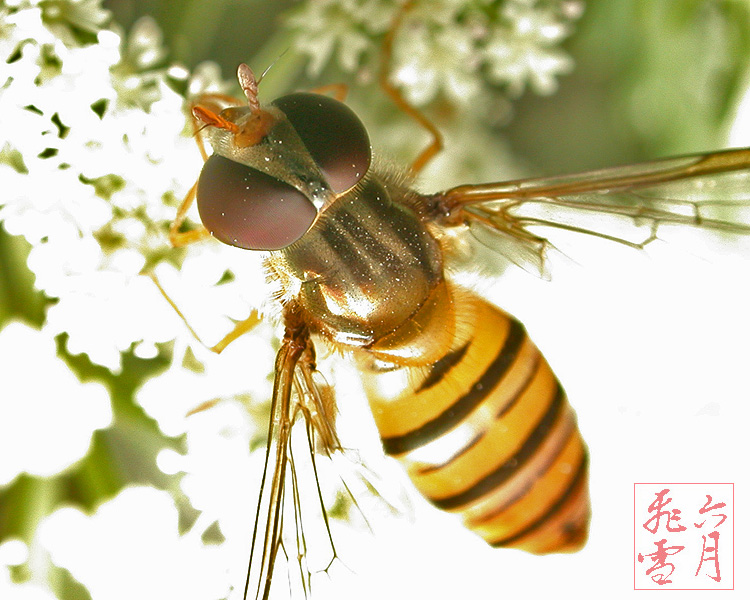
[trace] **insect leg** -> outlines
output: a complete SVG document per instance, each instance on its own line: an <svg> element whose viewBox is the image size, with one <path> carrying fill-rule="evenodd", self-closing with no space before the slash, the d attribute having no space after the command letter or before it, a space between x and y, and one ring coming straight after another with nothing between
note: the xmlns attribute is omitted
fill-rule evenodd
<svg viewBox="0 0 750 600"><path fill-rule="evenodd" d="M237 339L242 335L250 331L262 321L259 313L255 309L251 310L250 314L246 319L236 322L233 328L215 345L209 346L202 341L195 330L193 329L184 315L177 305L160 283L156 275L153 271L143 273L153 281L162 295L181 319L193 337L199 342L213 352L219 354L232 342Z"/></svg>
<svg viewBox="0 0 750 600"><path fill-rule="evenodd" d="M219 125L226 122L219 115L223 106L241 105L243 101L228 95L217 93L208 93L200 96L190 103L190 119L193 131L193 135L204 162L209 158L201 135L201 131L207 122L214 122ZM180 247L195 242L207 239L210 235L203 225L193 230L185 232L178 231L185 221L189 209L196 197L197 181L193 184L180 205L176 216L169 229L169 239L173 247Z"/></svg>
<svg viewBox="0 0 750 600"><path fill-rule="evenodd" d="M443 136L433 122L428 119L424 114L407 101L399 89L392 84L389 79L391 64L393 56L393 44L395 37L403 22L404 17L416 4L416 0L407 0L397 12L385 36L381 50L382 55L379 82L381 86L397 107L415 120L431 134L432 140L421 152L411 165L410 169L413 174L419 173L430 159L443 149Z"/></svg>
<svg viewBox="0 0 750 600"><path fill-rule="evenodd" d="M181 232L179 230L187 218L187 214L191 206L195 199L198 182L197 179L184 198L179 208L176 216L169 229L169 238L170 242L173 247L180 247L209 238L210 234L206 228L202 225L193 230Z"/></svg>
<svg viewBox="0 0 750 600"><path fill-rule="evenodd" d="M307 421L318 435L316 450L328 456L333 452L342 449L336 430L336 411L335 398L333 390L316 369L314 348L312 346L300 362L295 377L295 383L300 399L300 408L303 412Z"/></svg>
<svg viewBox="0 0 750 600"><path fill-rule="evenodd" d="M276 358L275 375L265 463L256 513L244 597L247 598L256 555L256 542L261 534L263 539L255 598L268 599L277 553L282 541L283 505L285 479L289 457L289 444L293 421L291 403L291 395L295 369L303 353L310 343L307 327L296 309L292 307L285 310L286 331ZM268 496L268 505L264 527L259 526L266 495ZM269 482L269 467L273 467Z"/></svg>

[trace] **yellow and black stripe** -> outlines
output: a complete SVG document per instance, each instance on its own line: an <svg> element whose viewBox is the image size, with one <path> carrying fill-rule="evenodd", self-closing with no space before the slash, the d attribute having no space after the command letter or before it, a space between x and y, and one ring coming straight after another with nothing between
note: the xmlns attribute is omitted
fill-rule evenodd
<svg viewBox="0 0 750 600"><path fill-rule="evenodd" d="M465 294L457 298L456 314L472 316L459 326L451 350L429 368L404 367L365 374L366 389L386 453L401 459L418 489L439 508L462 515L467 525L494 546L507 546L538 553L573 551L584 545L588 532L589 505L587 483L588 463L587 452L577 427L575 415L559 382L520 322L481 299Z"/></svg>

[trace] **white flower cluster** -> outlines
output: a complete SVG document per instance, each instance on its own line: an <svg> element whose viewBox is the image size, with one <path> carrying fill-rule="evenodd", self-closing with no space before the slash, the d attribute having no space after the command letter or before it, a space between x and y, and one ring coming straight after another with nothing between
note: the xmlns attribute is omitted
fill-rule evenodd
<svg viewBox="0 0 750 600"><path fill-rule="evenodd" d="M567 1L552 3L543 3L536 0L512 0L503 5L501 12L501 21L505 24L488 35L483 51L483 57L488 70L488 78L495 83L506 84L510 96L521 95L526 84L538 94L547 95L557 91L557 77L569 73L573 67L573 60L557 46L571 34L571 22L582 14L582 3Z"/></svg>
<svg viewBox="0 0 750 600"><path fill-rule="evenodd" d="M65 566L76 579L84 584L92 599L123 600L137 598L213 598L226 597L229 585L226 574L229 557L224 547L204 545L200 528L194 528L184 535L179 534L177 509L172 498L166 492L147 487L140 486L125 489L116 498L100 506L91 517L73 508L61 508L44 522L39 531L40 540L49 551L54 562ZM100 555L105 547L108 555L107 560L101 560Z"/></svg>
<svg viewBox="0 0 750 600"><path fill-rule="evenodd" d="M0 219L11 234L22 235L34 246L28 262L36 277L36 286L58 302L48 310L46 327L51 334L68 333L68 351L87 354L93 362L117 371L120 365L120 353L133 347L140 357L154 356L157 343L172 340L186 330L143 271L157 267L167 271L181 261L204 255L205 247L172 253L165 235L177 207L200 170L201 162L195 143L186 134L185 100L167 82L187 78L185 70L155 68L162 55L160 31L151 20L140 20L125 44L121 35L109 30L90 32L96 43L78 44L49 27L40 2L25 2L4 12L0 54L5 65L0 100L4 139L1 143L0 168L6 192L0 200ZM229 264L220 261L210 274L189 272L196 280L187 295L205 290L205 278L219 281ZM199 71L190 83L195 92L221 88L209 66ZM97 2L54 3L83 10L98 16ZM215 296L203 301L220 312L224 308ZM221 287L229 298L234 284ZM235 306L224 314L243 310Z"/></svg>
<svg viewBox="0 0 750 600"><path fill-rule="evenodd" d="M56 562L86 585L94 598L115 598L123 570L136 574L147 564L105 560L118 573L96 574L103 563L80 546L62 547L64 541L106 530L107 554L121 546L132 559L151 546L160 557L174 556L172 575L136 577L125 596L148 595L156 579L172 587L185 581L184 598L219 597L221 589L206 590L178 573L186 567L206 583L227 590L226 556L214 564L220 573L190 567L217 553L202 546L201 535L218 519L249 520L248 498L225 488L240 484L247 495L252 481L245 477L251 435L258 435L249 418L237 419L245 407L232 399L208 418L185 416L192 408L216 398L245 397L252 386L271 396L267 376L274 364L268 327L235 343L219 358L195 340L146 273L154 272L202 337L212 344L264 297L263 273L252 254L210 242L175 250L170 247L167 232L178 207L203 165L186 116L185 99L175 88L186 87L188 96L227 89L215 65L201 65L189 80L185 69L161 67L164 53L158 28L151 20L140 20L128 35L102 27L109 17L99 0L20 0L0 4L0 146L0 223L10 234L22 236L32 245L28 262L37 288L53 299L40 332L15 322L0 329L0 453L3 457L0 486L23 472L48 478L71 466L87 452L94 429L108 427L113 416L104 386L80 383L55 354L54 337L65 332L68 353L86 353L92 362L116 372L121 368L121 353L130 349L145 359L156 354L160 343L173 342L173 367L143 385L136 398L170 436L187 433L188 455L159 457L165 472L185 471L185 493L203 512L190 542L177 533L175 509L154 491L127 492L101 507L93 521L78 513L54 512L42 543ZM231 554L244 563L247 538L242 530L241 547ZM158 522L160 509L169 520L157 531L151 513ZM127 531L109 531L110 523L128 523ZM218 463L229 473L243 473L219 479ZM92 538L87 548L105 548ZM4 373L7 365L13 366L12 378ZM154 558L152 569L165 566ZM143 521L143 530L129 529ZM225 507L234 501L234 513Z"/></svg>
<svg viewBox="0 0 750 600"><path fill-rule="evenodd" d="M96 383L81 383L57 356L54 341L42 333L20 323L10 323L0 333L0 365L13 367L3 371L2 388L7 391L0 401L0 457L0 485L8 484L18 475L23 472L41 476L50 476L63 470L86 454L92 431L109 426L112 418L109 398L104 387Z"/></svg>
<svg viewBox="0 0 750 600"><path fill-rule="evenodd" d="M74 305L70 299L101 285L101 273L93 266L105 262L91 233L106 224L112 213L103 199L98 198L79 166L90 163L89 179L97 177L96 143L102 144L106 137L85 136L101 122L90 105L107 101L113 94L107 67L119 57L116 35L102 31L100 44L81 44L80 37L93 37L108 15L94 1L46 3L29 1L4 3L0 11L0 119L0 177L4 193L0 198L0 220L8 232L23 235L34 247L29 262L35 273L38 288L61 299L41 332L21 323L9 323L0 332L0 352L3 371L0 381L0 453L3 457L0 484L8 484L22 473L45 477L67 469L87 453L94 430L109 426L113 414L104 386L79 381L56 354L54 335L68 328L74 333L91 325L85 320L67 323L61 317ZM119 354L107 357L119 365Z"/></svg>
<svg viewBox="0 0 750 600"><path fill-rule="evenodd" d="M418 106L426 105L440 95L455 105L467 105L481 93L483 86L502 86L510 98L520 95L527 86L538 94L551 94L557 89L557 77L572 71L572 59L558 46L571 32L572 23L582 14L583 4L576 0L437 0L410 3L394 41L391 76L410 102ZM365 73L378 58L383 38L404 3L400 0L316 0L304 3L288 20L288 25L298 31L295 44L298 50L310 55L309 72L317 75L334 57L341 70Z"/></svg>
<svg viewBox="0 0 750 600"><path fill-rule="evenodd" d="M139 77L133 65L121 60L121 38L111 30L91 32L97 43L81 45L49 28L41 7L27 1L5 16L0 55L7 64L0 96L0 111L3 115L3 153L7 160L0 167L6 190L13 190L1 199L0 217L9 233L24 236L33 246L28 263L36 277L36 286L58 302L47 314L47 326L52 334L68 332L71 353L86 352L93 361L113 369L119 368L120 352L135 344L152 344L175 337L169 321L156 306L145 279L137 277L150 253L157 252L163 243L150 228L169 219L169 210L160 199L165 194L172 194L186 184L175 181L177 163L198 169L189 139L175 147L185 123L181 111L182 99L163 84ZM129 101L134 95L150 104L150 112ZM136 38L145 36L153 24L144 21Z"/></svg>
<svg viewBox="0 0 750 600"><path fill-rule="evenodd" d="M44 585L34 581L18 584L13 581L9 570L25 563L29 560L29 551L27 545L19 540L8 540L0 543L0 597L21 600L57 600L53 593Z"/></svg>
<svg viewBox="0 0 750 600"><path fill-rule="evenodd" d="M372 53L373 47L373 38L381 34L387 29L394 7L393 2L374 0L324 0L318 1L306 2L290 15L287 21L288 25L299 32L294 44L298 50L310 56L308 71L311 76L316 76L334 56L342 69L348 72L355 72L359 67L364 55Z"/></svg>

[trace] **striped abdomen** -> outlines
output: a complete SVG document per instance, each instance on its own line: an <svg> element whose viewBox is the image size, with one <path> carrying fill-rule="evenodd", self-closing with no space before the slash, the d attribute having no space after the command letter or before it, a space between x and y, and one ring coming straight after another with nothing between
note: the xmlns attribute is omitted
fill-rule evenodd
<svg viewBox="0 0 750 600"><path fill-rule="evenodd" d="M450 352L429 368L408 367L371 369L363 374L370 403L386 452L403 462L417 489L439 508L461 514L466 525L494 546L507 546L538 553L578 550L587 538L589 513L587 453L566 395L547 363L517 320L475 296L465 295L456 299L456 336Z"/></svg>

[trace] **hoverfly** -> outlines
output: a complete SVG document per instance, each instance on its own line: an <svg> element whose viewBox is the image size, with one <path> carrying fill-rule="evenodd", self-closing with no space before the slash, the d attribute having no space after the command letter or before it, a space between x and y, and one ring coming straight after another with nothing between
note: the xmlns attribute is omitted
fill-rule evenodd
<svg viewBox="0 0 750 600"><path fill-rule="evenodd" d="M265 253L265 266L280 305L285 332L276 361L265 471L256 516L251 571L257 573L256 597L267 598L282 538L283 508L293 422L301 414L325 451L340 449L333 416L333 388L317 378L315 345L323 344L350 357L357 364L385 452L402 462L417 489L438 508L461 515L465 524L491 544L539 553L578 551L586 542L590 514L587 451L562 386L519 321L458 283L449 270L456 253L455 240L466 229L522 267L543 270L550 242L536 231L547 228L588 235L642 249L666 226L689 226L735 234L750 234L750 225L734 212L743 202L717 197L719 180L735 191L746 187L750 171L750 148L682 157L579 175L462 186L429 195L414 191L409 173L382 172L373 164L368 134L356 115L341 101L318 93L291 93L263 107L257 99L257 81L250 68L242 64L237 75L248 105L219 108L225 97L209 97L192 109L214 151L180 210L171 235L177 245L210 235L229 245ZM204 229L178 234L188 206L196 198ZM437 137L412 168L417 172L440 147Z"/></svg>

